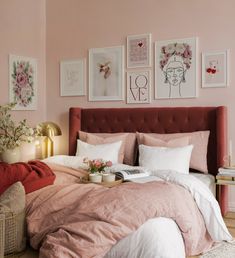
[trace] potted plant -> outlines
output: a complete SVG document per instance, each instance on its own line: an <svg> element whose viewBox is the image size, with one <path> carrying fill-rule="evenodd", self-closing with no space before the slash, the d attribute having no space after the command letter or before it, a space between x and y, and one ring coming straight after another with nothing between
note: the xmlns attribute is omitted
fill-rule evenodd
<svg viewBox="0 0 235 258"><path fill-rule="evenodd" d="M20 161L20 151L19 146L20 146L22 142L32 142L34 138L34 137L37 133L37 129L29 127L26 123L26 119L24 119L18 123L15 123L12 119L11 115L9 112L15 107L16 103L11 103L6 105L0 106L0 148L1 160L8 163L12 163Z"/></svg>
<svg viewBox="0 0 235 258"><path fill-rule="evenodd" d="M111 167L112 166L112 162L110 161L105 161L102 159L97 159L89 160L88 158L84 158L83 162L86 164L89 172L89 181L93 182L98 183L102 182L102 175L107 167Z"/></svg>

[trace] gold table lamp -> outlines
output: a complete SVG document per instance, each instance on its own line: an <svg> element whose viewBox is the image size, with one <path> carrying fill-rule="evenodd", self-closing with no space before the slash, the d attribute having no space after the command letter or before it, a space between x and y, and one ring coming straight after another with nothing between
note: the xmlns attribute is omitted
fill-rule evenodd
<svg viewBox="0 0 235 258"><path fill-rule="evenodd" d="M42 137L43 136L45 136L43 152L43 158L49 157L54 155L54 145L53 141L51 137L56 136L62 135L62 133L60 127L56 124L52 122L44 122L40 124L41 130Z"/></svg>

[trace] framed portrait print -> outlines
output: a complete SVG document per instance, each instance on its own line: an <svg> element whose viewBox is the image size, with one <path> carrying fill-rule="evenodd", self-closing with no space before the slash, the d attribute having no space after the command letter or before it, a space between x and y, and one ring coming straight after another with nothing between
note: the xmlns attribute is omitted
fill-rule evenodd
<svg viewBox="0 0 235 258"><path fill-rule="evenodd" d="M63 96L82 96L87 94L85 94L86 74L86 60L84 59L79 59L77 60L65 60L60 62L60 95Z"/></svg>
<svg viewBox="0 0 235 258"><path fill-rule="evenodd" d="M127 68L149 67L151 66L151 34L142 34L140 35L131 35L127 37Z"/></svg>
<svg viewBox="0 0 235 258"><path fill-rule="evenodd" d="M207 88L214 87L227 87L228 85L228 60L229 50L224 50L226 51L207 53L202 53L202 87L209 87Z"/></svg>
<svg viewBox="0 0 235 258"><path fill-rule="evenodd" d="M15 106L14 110L37 110L37 63L36 59L28 57L19 56L13 55L9 55L9 102L16 102L16 106Z"/></svg>
<svg viewBox="0 0 235 258"><path fill-rule="evenodd" d="M123 46L115 46L117 47L98 48L94 48L89 50L89 101L102 101L123 100L124 82L124 69L123 60L124 50Z"/></svg>
<svg viewBox="0 0 235 258"><path fill-rule="evenodd" d="M151 85L151 71L149 70L141 70L143 71L139 71L127 72L127 103L150 103Z"/></svg>
<svg viewBox="0 0 235 258"><path fill-rule="evenodd" d="M155 42L155 99L166 99L189 98L193 98L197 97L197 37L193 38L179 39L175 40L159 41Z"/></svg>

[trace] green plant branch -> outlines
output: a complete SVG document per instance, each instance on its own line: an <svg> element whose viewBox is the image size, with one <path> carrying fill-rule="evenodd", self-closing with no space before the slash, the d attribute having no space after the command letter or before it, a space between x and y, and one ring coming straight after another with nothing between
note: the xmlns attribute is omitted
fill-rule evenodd
<svg viewBox="0 0 235 258"><path fill-rule="evenodd" d="M11 103L9 104L4 106L0 106L0 152L2 152L7 149L12 149L19 146L21 142L30 142L31 138L37 135L37 130L28 126L25 119L21 121L17 124L15 124L10 115L9 112L10 111L15 107L16 103Z"/></svg>

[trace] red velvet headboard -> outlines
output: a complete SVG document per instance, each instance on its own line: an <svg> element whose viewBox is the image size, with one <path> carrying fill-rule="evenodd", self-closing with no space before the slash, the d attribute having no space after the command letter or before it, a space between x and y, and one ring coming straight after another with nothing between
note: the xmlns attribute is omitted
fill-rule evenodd
<svg viewBox="0 0 235 258"><path fill-rule="evenodd" d="M70 108L69 121L69 155L75 155L76 149L76 140L78 136L78 131L80 130L93 133L95 132L104 133L127 132L164 133L177 133L198 131L205 130L210 130L210 135L209 139L207 160L209 173L216 175L219 167L223 165L223 160L227 152L227 109L223 106L218 107L176 107L170 108L166 107L160 108L155 107L149 108L102 108L92 109ZM224 214L228 203L222 200L222 208ZM222 196L226 199L227 193L227 189L223 187Z"/></svg>
<svg viewBox="0 0 235 258"><path fill-rule="evenodd" d="M79 130L90 132L104 133L127 132L164 133L175 133L190 132L204 130L210 130L210 133L208 149L208 169L211 174L216 175L218 168L223 165L223 161L227 148L227 112L226 107L219 106L221 107L192 107L160 108L113 108L103 109L105 108L92 109L70 108L69 129L69 155L75 155L76 149L76 141Z"/></svg>

